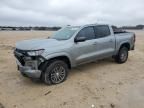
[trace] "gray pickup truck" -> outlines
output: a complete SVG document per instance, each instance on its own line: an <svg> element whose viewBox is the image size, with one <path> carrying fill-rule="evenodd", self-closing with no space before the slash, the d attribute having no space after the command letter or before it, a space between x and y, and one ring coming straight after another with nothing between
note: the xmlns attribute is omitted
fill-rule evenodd
<svg viewBox="0 0 144 108"><path fill-rule="evenodd" d="M127 61L128 55L128 51L133 50L134 50L135 44L135 35L134 33L126 32L119 31L119 32L114 31L112 27L110 25L106 25L90 24L91 25L79 26L68 26L61 29L53 34L50 38L42 39L25 40L20 42L16 43L16 47L14 51L14 55L15 55L18 68L22 75L33 79L40 79L46 83L47 84L57 84L63 82L67 77L69 70L70 69L79 65L97 60L102 59L109 57L113 57L117 63L123 63Z"/></svg>

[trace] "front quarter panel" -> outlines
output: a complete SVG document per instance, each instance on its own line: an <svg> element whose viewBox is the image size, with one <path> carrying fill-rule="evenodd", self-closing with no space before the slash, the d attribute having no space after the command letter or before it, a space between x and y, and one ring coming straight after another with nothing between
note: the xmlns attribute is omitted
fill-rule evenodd
<svg viewBox="0 0 144 108"><path fill-rule="evenodd" d="M70 61L72 68L74 64L72 59L70 55L68 53L64 52L58 52L56 53L57 52L49 54L44 57L46 60L49 60L56 57L65 56L69 59L69 60Z"/></svg>
<svg viewBox="0 0 144 108"><path fill-rule="evenodd" d="M74 44L70 41L72 40L70 40L66 42L62 45L56 47L50 48L45 48L45 52L41 55L47 60L57 57L63 56L67 56L65 57L69 58L70 63L71 61L71 66L75 65L74 64L71 53L71 49L73 45Z"/></svg>

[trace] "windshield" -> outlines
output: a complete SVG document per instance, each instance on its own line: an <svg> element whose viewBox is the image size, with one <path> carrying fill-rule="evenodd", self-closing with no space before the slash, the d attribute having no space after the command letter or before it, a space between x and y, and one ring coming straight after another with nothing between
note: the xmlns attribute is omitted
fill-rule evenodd
<svg viewBox="0 0 144 108"><path fill-rule="evenodd" d="M53 34L51 38L59 40L66 40L72 37L75 32L80 28L78 27L67 27L63 28Z"/></svg>

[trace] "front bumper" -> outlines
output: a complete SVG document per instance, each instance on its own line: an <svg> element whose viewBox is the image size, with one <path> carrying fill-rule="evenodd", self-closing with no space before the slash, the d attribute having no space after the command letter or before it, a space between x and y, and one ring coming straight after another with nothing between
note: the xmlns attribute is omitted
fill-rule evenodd
<svg viewBox="0 0 144 108"><path fill-rule="evenodd" d="M18 67L19 72L20 71L22 75L30 78L36 78L36 79L40 78L41 74L41 71L37 69L33 69L32 67L28 66L22 66L20 62L17 60L16 60ZM32 64L35 65L35 63Z"/></svg>
<svg viewBox="0 0 144 108"><path fill-rule="evenodd" d="M27 77L33 78L37 78L36 79L41 77L41 75L42 71L38 68L43 61L44 63L44 58L41 56L30 56L28 55L26 50L15 49L14 51L14 55L16 58L16 62L18 66L18 70L22 73L21 74Z"/></svg>
<svg viewBox="0 0 144 108"><path fill-rule="evenodd" d="M18 66L19 70L21 73L23 75L30 78L37 78L35 79L40 78L41 74L41 71L39 70L32 70L30 67L26 66Z"/></svg>

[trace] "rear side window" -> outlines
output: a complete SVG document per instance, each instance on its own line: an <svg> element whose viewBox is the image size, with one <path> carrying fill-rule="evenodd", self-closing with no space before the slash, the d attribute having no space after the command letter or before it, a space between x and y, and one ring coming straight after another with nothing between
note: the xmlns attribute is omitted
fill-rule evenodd
<svg viewBox="0 0 144 108"><path fill-rule="evenodd" d="M79 32L77 36L80 37L86 37L87 39L88 40L95 39L95 35L94 28L92 27L88 27L84 28Z"/></svg>
<svg viewBox="0 0 144 108"><path fill-rule="evenodd" d="M105 37L110 35L110 31L109 26L105 25L98 25L100 26L95 26L94 28L96 36L96 38L100 38Z"/></svg>

